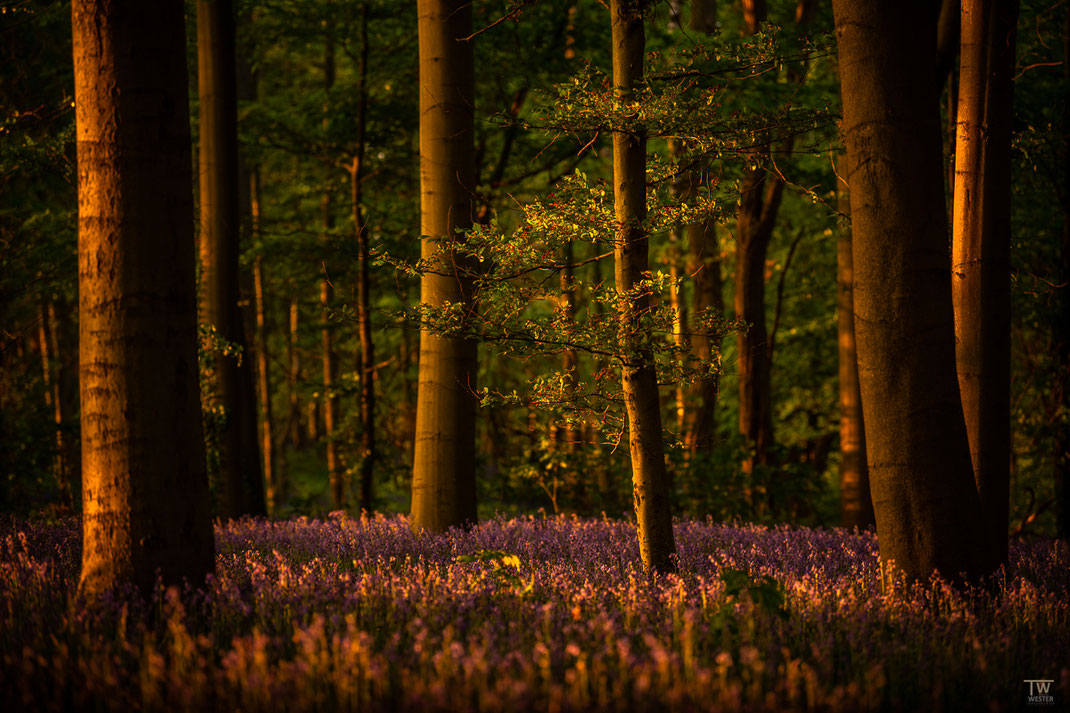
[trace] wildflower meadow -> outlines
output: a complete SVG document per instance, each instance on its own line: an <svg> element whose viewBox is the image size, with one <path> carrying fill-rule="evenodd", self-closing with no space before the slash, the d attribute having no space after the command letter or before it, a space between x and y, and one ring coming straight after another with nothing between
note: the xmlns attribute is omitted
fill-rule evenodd
<svg viewBox="0 0 1070 713"><path fill-rule="evenodd" d="M1009 570L983 587L961 590L939 580L881 592L874 535L864 531L794 529L677 522L680 575L646 576L639 565L634 526L626 522L562 517L495 518L466 533L414 534L404 516L355 519L337 514L326 519L246 520L217 524L217 571L204 588L159 589L147 598L117 591L111 599L85 603L76 593L80 553L80 523L76 518L49 525L8 519L0 523L0 704L2 710L303 711L972 711L1058 710L1070 700L1070 572L1064 555L1049 541L1013 545Z"/></svg>

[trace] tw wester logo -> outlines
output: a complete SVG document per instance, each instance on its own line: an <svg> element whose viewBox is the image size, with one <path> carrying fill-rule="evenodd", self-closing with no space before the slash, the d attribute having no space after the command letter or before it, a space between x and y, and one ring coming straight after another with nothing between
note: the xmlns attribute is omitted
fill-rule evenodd
<svg viewBox="0 0 1070 713"><path fill-rule="evenodd" d="M1028 680L1023 681L1029 685L1029 693L1026 701L1028 705L1054 705L1054 697L1051 693L1051 686L1054 680L1050 679L1038 679Z"/></svg>

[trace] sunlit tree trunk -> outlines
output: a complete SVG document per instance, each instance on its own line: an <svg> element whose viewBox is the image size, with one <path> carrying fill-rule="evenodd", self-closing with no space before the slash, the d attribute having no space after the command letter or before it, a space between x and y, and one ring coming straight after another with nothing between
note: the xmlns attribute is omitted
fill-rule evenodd
<svg viewBox="0 0 1070 713"><path fill-rule="evenodd" d="M456 232L472 226L472 193L474 189L473 110L474 80L472 42L462 40L472 34L472 8L467 0L419 0L421 229L423 258L443 265L442 274L425 273L421 279L421 303L434 307L450 304L468 305L472 298L470 280L451 272L454 261L453 242L459 239ZM474 341L436 336L426 329L421 331L414 460L411 527L439 532L451 526L471 525L476 522L475 447L477 346Z"/></svg>
<svg viewBox="0 0 1070 713"><path fill-rule="evenodd" d="M1012 97L1018 0L961 0L961 42L953 215L952 282L955 316L957 372L975 477L994 567L1007 561L1010 481L1010 234Z"/></svg>
<svg viewBox="0 0 1070 713"><path fill-rule="evenodd" d="M219 354L215 361L215 389L226 413L224 429L219 439L224 516L266 513L263 479L257 446L255 393L252 387L252 360L245 346L244 329L239 304L240 211L239 200L239 165L237 135L237 99L235 49L235 20L231 0L200 0L197 5L199 112L199 149L201 300L201 322L216 327L217 335L241 349L241 356Z"/></svg>
<svg viewBox="0 0 1070 713"><path fill-rule="evenodd" d="M623 307L620 329L624 358L622 365L623 396L627 412L634 502L638 525L639 546L644 570L657 572L671 572L676 570L675 549L667 475L665 465L658 383L648 341L651 335L642 333L641 319L649 309L649 296L644 294L627 300ZM617 232L615 239L615 284L618 295L625 295L634 288L648 271L648 240L643 223L646 216L646 138L640 130L634 133L615 132L613 137L614 201ZM636 86L642 83L645 45L642 11L644 3L637 0L611 0L613 84L621 102L629 102Z"/></svg>
<svg viewBox="0 0 1070 713"><path fill-rule="evenodd" d="M198 387L197 317L188 86L183 4L175 0L155 2L75 0L72 7L78 165L80 366L83 479L83 546L80 590L93 595L130 582L149 593L158 571L166 584L186 578L198 585L214 567L214 550Z"/></svg>
<svg viewBox="0 0 1070 713"><path fill-rule="evenodd" d="M936 53L919 52L908 38L935 36L937 13L929 4L917 1L895 5L873 0L834 0L852 215L855 332L869 471L881 558L887 585L890 562L909 579L926 579L935 569L948 577L975 576L981 573L983 556L980 504L974 482L955 369L954 330L943 179Z"/></svg>
<svg viewBox="0 0 1070 713"><path fill-rule="evenodd" d="M875 523L866 456L865 434L858 375L854 320L854 286L851 226L846 220L840 229L837 242L837 287L838 381L840 408L840 479L841 524L845 527L869 527ZM836 160L838 210L850 221L850 193L847 185L848 167L846 156L841 154Z"/></svg>
<svg viewBox="0 0 1070 713"><path fill-rule="evenodd" d="M761 24L766 20L768 12L766 0L742 0L742 4L745 30L746 34L751 35L756 34Z"/></svg>

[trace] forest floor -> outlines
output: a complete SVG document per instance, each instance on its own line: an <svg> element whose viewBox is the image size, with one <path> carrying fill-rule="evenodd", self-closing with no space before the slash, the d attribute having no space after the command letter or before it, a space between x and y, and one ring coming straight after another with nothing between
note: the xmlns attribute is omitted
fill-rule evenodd
<svg viewBox="0 0 1070 713"><path fill-rule="evenodd" d="M981 711L1036 710L1029 697L1046 684L1056 711L1070 704L1070 568L1050 541L1013 544L1009 571L983 589L960 591L938 580L881 593L874 536L867 532L775 528L682 521L675 526L681 574L649 578L639 568L634 526L626 522L558 517L494 518L470 532L414 536L403 517L350 518L336 515L326 519L248 520L217 525L217 572L204 589L160 589L148 600L116 594L102 606L87 608L75 595L80 557L78 520L49 524L0 519L0 707L5 710L330 711L787 711Z"/></svg>

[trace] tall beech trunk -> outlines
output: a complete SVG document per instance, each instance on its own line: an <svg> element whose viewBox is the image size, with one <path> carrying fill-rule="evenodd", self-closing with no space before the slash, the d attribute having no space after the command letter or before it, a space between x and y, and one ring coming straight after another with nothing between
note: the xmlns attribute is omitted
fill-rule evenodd
<svg viewBox="0 0 1070 713"><path fill-rule="evenodd" d="M245 335L239 303L240 214L235 47L235 19L231 0L199 0L197 9L198 81L200 98L199 119L199 142L201 322L215 327L219 336L241 349L241 357L222 354L216 356L214 389L227 415L219 440L224 517L266 513L264 487L257 445L255 393L252 386L252 361L245 346Z"/></svg>
<svg viewBox="0 0 1070 713"><path fill-rule="evenodd" d="M175 0L157 2L77 0L72 4L78 170L80 365L83 483L83 545L80 590L93 596L128 582L150 592L158 571L167 585L187 578L196 586L214 569L214 548L198 387L197 315L188 84L183 3Z"/></svg>
<svg viewBox="0 0 1070 713"><path fill-rule="evenodd" d="M358 73L359 80L357 116L357 152L351 168L352 193L351 200L359 263L357 294L357 305L360 347L361 421L361 509L367 512L372 511L375 464L378 458L375 426L376 386L375 356L370 303L370 251L363 209L362 187L366 129L367 95L368 38L367 4L361 6L361 46Z"/></svg>
<svg viewBox="0 0 1070 713"><path fill-rule="evenodd" d="M638 524L639 547L644 569L653 572L675 572L676 552L672 526L668 480L665 464L659 392L652 354L648 345L650 335L642 333L641 318L650 308L648 295L641 294L628 301L621 314L620 339L624 352L621 369L623 392L628 421L634 503ZM646 137L641 129L634 132L616 131L613 136L614 202L617 231L615 238L615 286L618 294L627 294L638 284L648 270L648 240L643 224L646 214ZM642 84L645 41L642 14L643 3L639 0L611 0L613 83L620 102L629 102L636 86Z"/></svg>
<svg viewBox="0 0 1070 713"><path fill-rule="evenodd" d="M457 231L468 229L472 223L474 180L474 78L472 42L462 40L472 34L472 8L467 0L418 0L420 108L421 258L442 264L441 274L425 273L421 279L421 302L434 308L448 303L467 305L472 300L470 280L452 273ZM414 529L438 530L476 523L475 450L477 346L475 341L437 336L421 329L414 460L411 524Z"/></svg>
<svg viewBox="0 0 1070 713"><path fill-rule="evenodd" d="M952 247L952 290L954 303L957 371L976 484L981 501L983 523L988 534L992 569L1007 561L1010 487L1010 254L1011 146L1013 83L1018 0L961 0L961 45L958 99Z"/></svg>
<svg viewBox="0 0 1070 713"><path fill-rule="evenodd" d="M338 399L334 392L334 386L337 376L337 363L332 330L330 326L330 311L333 300L333 288L328 270L332 251L332 233L334 225L332 206L333 198L329 182L322 198L323 256L321 260L322 277L320 287L322 384L324 393L322 402L323 436L326 442L326 457L331 503L334 508L342 508L345 504L347 490L335 433L338 414ZM334 46L332 37L328 34L326 38L324 57L324 71L325 87L328 92L332 89L335 78ZM315 414L314 408L310 408L309 419L310 433L318 430L318 419ZM330 121L329 107L324 105L323 129L326 135ZM328 163L325 168L329 176L334 171Z"/></svg>
<svg viewBox="0 0 1070 713"><path fill-rule="evenodd" d="M919 52L908 38L935 35L937 12L919 0L893 6L879 0L834 0L852 214L855 332L869 471L885 586L892 563L909 580L926 579L935 569L948 577L981 575L984 559L980 502L974 482L955 368L954 324L944 201L939 102L940 83L935 52Z"/></svg>
<svg viewBox="0 0 1070 713"><path fill-rule="evenodd" d="M840 407L840 478L841 526L862 528L872 526L875 520L869 483L863 415L860 395L854 321L854 285L849 187L843 182L847 179L848 171L846 156L842 154L836 157L836 171L841 180L837 184L837 207L847 219L839 232L837 244L838 383Z"/></svg>

